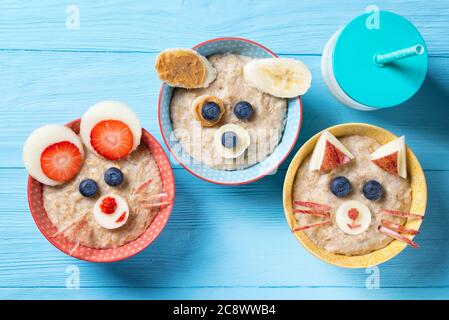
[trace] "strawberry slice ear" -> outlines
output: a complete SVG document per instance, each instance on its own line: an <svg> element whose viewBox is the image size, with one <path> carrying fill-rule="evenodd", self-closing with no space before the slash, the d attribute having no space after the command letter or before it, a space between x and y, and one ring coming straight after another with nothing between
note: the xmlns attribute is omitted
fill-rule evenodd
<svg viewBox="0 0 449 320"><path fill-rule="evenodd" d="M319 138L315 147L311 158L310 165L309 169L313 171L316 170L325 171L329 171L333 169L337 168L350 162L354 157L348 149L333 135L329 131L324 131Z"/></svg>
<svg viewBox="0 0 449 320"><path fill-rule="evenodd" d="M131 152L134 144L132 131L130 129L125 123L117 120L106 120L100 122L93 127L90 136L90 142L95 151L106 159L113 160L117 160L123 158Z"/></svg>
<svg viewBox="0 0 449 320"><path fill-rule="evenodd" d="M23 160L29 175L41 183L47 185L52 186L59 185L72 179L78 174L84 160L84 152L82 143L78 135L67 126L56 124L51 124L39 128L33 131L26 141L23 148Z"/></svg>
<svg viewBox="0 0 449 320"><path fill-rule="evenodd" d="M371 161L377 166L383 170L393 175L401 177L405 179L407 178L406 149L405 140L405 136L400 137L380 147L376 150L370 155Z"/></svg>
<svg viewBox="0 0 449 320"><path fill-rule="evenodd" d="M66 182L76 176L80 170L84 159L82 154L76 145L68 141L62 141L57 143L56 143L49 146L42 152L40 160L43 173L49 178L59 182Z"/></svg>
<svg viewBox="0 0 449 320"><path fill-rule="evenodd" d="M125 104L117 101L101 101L90 107L84 114L81 119L80 126L80 136L84 144L89 150L102 157L108 160L118 160L124 158L137 148L141 142L142 128L139 119L133 110Z"/></svg>

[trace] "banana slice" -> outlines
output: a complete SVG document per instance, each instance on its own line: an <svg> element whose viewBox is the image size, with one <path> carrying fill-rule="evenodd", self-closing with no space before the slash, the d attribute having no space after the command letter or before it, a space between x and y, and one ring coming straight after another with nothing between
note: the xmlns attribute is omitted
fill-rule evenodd
<svg viewBox="0 0 449 320"><path fill-rule="evenodd" d="M291 59L268 58L268 59L251 60L244 68L244 80L248 85L271 95L282 98L291 98L305 94L311 86L312 75L306 65L302 62L297 60Z"/></svg>
<svg viewBox="0 0 449 320"><path fill-rule="evenodd" d="M156 61L155 68L160 79L161 80L171 86L176 87L180 87L188 89L199 88L207 88L211 82L215 80L217 73L216 71L208 59L191 49L184 49L167 49L163 51L157 56Z"/></svg>
<svg viewBox="0 0 449 320"><path fill-rule="evenodd" d="M230 159L238 158L239 156L243 154L250 144L250 136L246 129L238 125L234 124L227 124L220 127L215 133L214 138L214 142L216 150L220 153L223 158Z"/></svg>
<svg viewBox="0 0 449 320"><path fill-rule="evenodd" d="M119 196L114 194L109 194L103 196L97 200L94 206L93 210L95 219L98 224L104 228L109 229L114 229L118 228L122 226L127 222L129 215L129 208L126 200Z"/></svg>
<svg viewBox="0 0 449 320"><path fill-rule="evenodd" d="M357 235L362 233L367 230L371 222L371 213L369 208L364 204L358 201L354 200L345 201L337 210L336 215L336 223L341 230L347 234L352 235Z"/></svg>

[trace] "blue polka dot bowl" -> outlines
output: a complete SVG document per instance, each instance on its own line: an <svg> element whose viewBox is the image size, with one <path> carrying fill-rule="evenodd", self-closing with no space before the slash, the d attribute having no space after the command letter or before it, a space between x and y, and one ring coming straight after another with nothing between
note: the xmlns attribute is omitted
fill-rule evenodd
<svg viewBox="0 0 449 320"><path fill-rule="evenodd" d="M263 161L244 169L230 171L211 168L194 159L185 151L173 133L170 112L170 102L175 88L163 83L160 93L158 104L158 109L159 125L164 141L175 160L179 162L185 169L194 175L209 182L226 185L239 185L253 182L267 175L274 173L279 166L287 157L293 148L298 137L300 130L302 119L302 105L300 97L296 98L288 99L288 108L285 126L280 142L273 152ZM255 42L246 39L230 37L213 39L202 43L192 48L206 57L215 54L232 53L257 58L265 58L278 57L274 53L265 47Z"/></svg>

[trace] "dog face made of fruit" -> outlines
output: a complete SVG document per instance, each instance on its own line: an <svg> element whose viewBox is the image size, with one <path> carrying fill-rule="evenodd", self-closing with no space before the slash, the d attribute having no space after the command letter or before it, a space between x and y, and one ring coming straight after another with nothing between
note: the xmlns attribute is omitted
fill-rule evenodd
<svg viewBox="0 0 449 320"><path fill-rule="evenodd" d="M242 155L251 143L248 131L243 127L237 124L227 123L229 124L220 124L225 112L224 102L219 98L214 96L204 95L194 100L192 104L195 118L204 127L211 127L216 126L213 142L217 151L226 159L232 159L237 158ZM234 114L239 121L250 122L254 112L253 107L249 102L243 101L239 101L234 106L233 110Z"/></svg>
<svg viewBox="0 0 449 320"><path fill-rule="evenodd" d="M196 120L205 128L210 128L214 127L215 131L213 142L215 149L223 159L235 159L241 156L252 143L250 133L240 124L244 122L249 123L255 116L257 108L247 101L232 101L233 112L237 119L238 123L221 123L226 111L225 104L219 97L208 95L201 95L192 102L192 109ZM267 58L263 59L253 59L244 66L242 72L245 83L250 87L279 98L292 98L305 94L311 85L312 75L304 63L297 60L285 58ZM155 69L160 79L171 86L189 89L206 88L217 78L217 72L209 60L194 50L190 49L175 48L162 51L156 58Z"/></svg>
<svg viewBox="0 0 449 320"><path fill-rule="evenodd" d="M334 219L336 226L347 235L359 235L366 231L375 220L371 218L373 213L369 203L381 200L386 195L383 186L376 180L368 180L360 187L366 201L361 201L350 199L352 190L351 182L345 176L336 176L330 182L329 191L337 197L344 200L338 208L333 208L327 204L297 200L293 201L296 206L294 213L320 217L320 221L311 224L299 226L293 230L295 232L332 224L331 210L335 212ZM309 170L319 172L323 174L350 163L354 159L354 155L334 136L329 131L324 131L318 140L309 163ZM399 179L407 179L405 138L402 136L380 147L370 155L370 163L378 167ZM380 225L376 227L378 231L414 247L418 246L405 235L416 235L419 231L407 229L396 221L382 219ZM397 217L415 219L422 219L422 216L406 212L381 208L380 214Z"/></svg>
<svg viewBox="0 0 449 320"><path fill-rule="evenodd" d="M48 125L38 128L29 136L24 145L23 152L23 160L28 173L35 179L45 185L54 186L60 185L68 182L78 175L83 165L85 153L83 145L98 156L111 161L125 158L140 145L142 129L136 114L125 104L115 101L102 101L89 108L81 118L79 136L69 128L63 125ZM129 209L125 200L116 194L103 195L98 199L93 209L95 220L103 227L109 229L115 229L126 223L129 213ZM118 186L123 180L123 173L117 168L112 167L104 172L105 182L111 186ZM96 182L91 179L85 179L80 183L79 190L84 197L92 197L97 194L98 188Z"/></svg>
<svg viewBox="0 0 449 320"><path fill-rule="evenodd" d="M225 104L219 97L206 95L198 96L193 102L192 107L195 118L203 127L216 127L213 143L217 152L225 159L234 159L240 157L251 144L251 136L247 129L251 127L251 123L257 115L258 106L254 105L247 101L239 101L237 100L232 102L232 111L238 121L235 123L222 123L222 119L226 111L224 105ZM290 98L305 94L310 87L311 79L311 73L301 61L290 59L282 59L268 58L266 59L255 59L246 63L242 71L244 81L248 86L253 88L260 92L268 94L274 97L283 98ZM264 141L259 143L270 143L270 136ZM261 150L265 147L260 146ZM245 123L245 126L239 125ZM270 127L265 129L269 131Z"/></svg>

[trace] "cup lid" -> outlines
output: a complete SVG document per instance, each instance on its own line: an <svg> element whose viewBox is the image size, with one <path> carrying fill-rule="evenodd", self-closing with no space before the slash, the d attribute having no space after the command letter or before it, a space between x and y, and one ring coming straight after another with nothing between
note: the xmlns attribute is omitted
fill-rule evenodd
<svg viewBox="0 0 449 320"><path fill-rule="evenodd" d="M400 104L413 96L423 83L427 71L428 59L427 49L423 38L414 25L400 15L386 11L381 11L372 13L366 13L355 18L343 28L335 44L332 60L335 78L342 90L350 97L361 104L376 108L384 108ZM390 53L402 49L411 47L419 44L423 52L417 55L395 61L382 66L375 62L375 55ZM373 16L377 14L377 23Z"/></svg>

